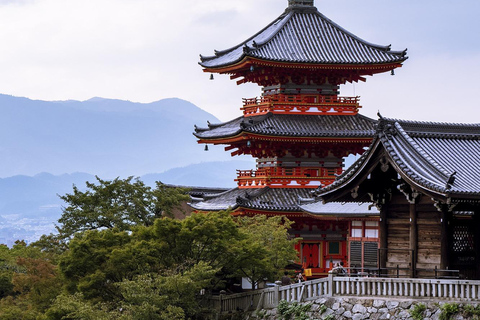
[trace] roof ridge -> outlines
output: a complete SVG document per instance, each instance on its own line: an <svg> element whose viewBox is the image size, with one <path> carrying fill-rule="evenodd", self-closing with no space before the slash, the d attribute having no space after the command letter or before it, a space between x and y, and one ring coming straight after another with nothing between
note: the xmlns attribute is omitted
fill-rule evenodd
<svg viewBox="0 0 480 320"><path fill-rule="evenodd" d="M200 58L201 62L199 62L200 65L202 61L203 62L208 61L216 58L220 55L226 54L237 49L237 48L245 46L247 43L251 41L259 35L265 31L273 25L280 22L284 19L290 15L291 16L292 14L288 12L288 7L283 13L266 26L255 34L239 44L233 46L227 49L221 50L214 50L215 55L213 56L204 56L200 54ZM284 24L283 22L282 26L282 28Z"/></svg>
<svg viewBox="0 0 480 320"><path fill-rule="evenodd" d="M406 54L406 50L404 51L390 51L391 45L391 44L385 46L383 45L374 44L370 42L363 39L342 27L338 24L333 21L317 10L317 14L326 22L330 24L342 32L354 38L358 41L377 49L387 52L393 53L398 52L405 52Z"/></svg>
<svg viewBox="0 0 480 320"><path fill-rule="evenodd" d="M436 161L417 143L412 139L409 135L401 126L397 121L394 126L404 141L412 147L411 150L417 154L418 160L423 160L424 165L423 170L430 171L430 174L435 173L439 175L443 178L446 187L446 185L452 173L450 173L444 168ZM383 139L388 138L385 135ZM440 186L438 187L443 188L444 186ZM417 180L412 177L413 180ZM426 180L425 178L421 180ZM433 181L428 181L431 183Z"/></svg>
<svg viewBox="0 0 480 320"><path fill-rule="evenodd" d="M422 125L435 126L456 127L476 127L480 128L480 123L463 123L449 122L433 121L429 121L407 120L393 118L390 118L382 117L382 121L383 120L387 122L397 122L401 124L415 124Z"/></svg>

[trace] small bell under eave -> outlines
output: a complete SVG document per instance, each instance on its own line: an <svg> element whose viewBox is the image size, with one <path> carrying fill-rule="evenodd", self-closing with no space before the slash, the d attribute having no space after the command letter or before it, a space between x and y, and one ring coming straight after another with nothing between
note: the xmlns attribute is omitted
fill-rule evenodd
<svg viewBox="0 0 480 320"><path fill-rule="evenodd" d="M394 69L391 70L391 75L394 76L395 74Z"/></svg>
<svg viewBox="0 0 480 320"><path fill-rule="evenodd" d="M210 76L210 80L214 80L214 75L212 73Z"/></svg>
<svg viewBox="0 0 480 320"><path fill-rule="evenodd" d="M205 145L204 151L209 151L208 146L209 145Z"/></svg>

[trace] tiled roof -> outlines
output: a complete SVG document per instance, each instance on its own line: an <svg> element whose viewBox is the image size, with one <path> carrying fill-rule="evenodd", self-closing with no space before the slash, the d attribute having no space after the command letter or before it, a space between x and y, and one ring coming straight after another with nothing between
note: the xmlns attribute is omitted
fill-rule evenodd
<svg viewBox="0 0 480 320"><path fill-rule="evenodd" d="M312 189L304 188L270 188L264 188L264 192L258 194L258 196L247 199L239 199L239 205L244 208L273 211L291 212L300 211L298 204L300 198L311 196Z"/></svg>
<svg viewBox="0 0 480 320"><path fill-rule="evenodd" d="M250 117L245 118L241 117L222 124L213 125L209 124L209 128L196 128L194 135L200 139L212 139L232 137L241 133L241 132L264 135L292 137L336 137L340 138L351 137L357 138L362 137L368 138L373 136L376 121L360 114L340 116L336 115L282 115L270 113L266 115Z"/></svg>
<svg viewBox="0 0 480 320"><path fill-rule="evenodd" d="M300 205L300 208L306 212L315 215L323 215L343 217L375 216L379 215L378 207L372 206L368 203L362 203L346 202L348 203L332 202L323 204L320 200L312 203Z"/></svg>
<svg viewBox="0 0 480 320"><path fill-rule="evenodd" d="M246 57L250 57L277 62L288 62L318 64L377 64L398 63L407 59L406 51L391 51L389 46L382 46L369 43L350 33L323 15L314 7L290 6L283 14L262 30L247 40L227 50L221 51L215 51L215 56L207 57L201 56L201 65L206 68L217 68L237 63Z"/></svg>
<svg viewBox="0 0 480 320"><path fill-rule="evenodd" d="M196 210L209 211L214 211L230 209L235 209L239 207L251 209L286 212L297 212L301 211L298 206L300 198L310 197L312 189L306 188L297 188L291 189L285 188L281 189L264 187L259 189L242 189L236 188L215 196L209 199L197 199L189 205Z"/></svg>
<svg viewBox="0 0 480 320"><path fill-rule="evenodd" d="M237 197L246 196L247 189L234 188L225 192L208 197L198 198L192 197L192 201L188 204L195 210L210 211L217 211L231 209L236 209L238 206L236 202Z"/></svg>
<svg viewBox="0 0 480 320"><path fill-rule="evenodd" d="M458 124L406 121L381 118L379 122L375 138L370 148L347 170L332 184L316 192L320 195L333 192L344 185L366 167L371 155L379 148L383 148L391 161L398 170L414 183L432 192L448 197L476 196L480 198L480 124Z"/></svg>

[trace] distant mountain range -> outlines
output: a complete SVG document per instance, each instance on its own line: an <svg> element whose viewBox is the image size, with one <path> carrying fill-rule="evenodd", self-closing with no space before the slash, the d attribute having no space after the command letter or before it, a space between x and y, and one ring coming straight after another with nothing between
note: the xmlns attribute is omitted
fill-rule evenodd
<svg viewBox="0 0 480 320"><path fill-rule="evenodd" d="M141 175L154 172L162 172L172 168L201 162L231 160L230 155L221 148L213 148L208 152L203 152L203 146L198 145L192 134L195 125L206 126L206 121L217 123L218 119L189 102L174 98L145 104L111 99L95 98L85 101L59 101L53 102L39 101L5 95L0 95L0 152L1 156L0 177L6 177L16 175L34 175L40 172L48 172L56 175L75 172L86 172L106 177Z"/></svg>
<svg viewBox="0 0 480 320"><path fill-rule="evenodd" d="M192 134L194 125L206 125L207 120L213 123L220 122L217 118L186 101L174 98L146 104L111 99L93 98L87 101L59 101L55 102L39 101L0 94L0 155L0 225L0 243L11 245L16 239L36 240L43 234L54 232L54 223L60 218L62 202L58 196L72 191L73 183L81 188L85 186L85 181L95 181L94 174L103 179L133 176L139 177L146 183L153 186L156 181L174 185L216 187L234 187L235 169L250 169L255 165L250 158L235 160L221 147L210 147L207 153Z"/></svg>

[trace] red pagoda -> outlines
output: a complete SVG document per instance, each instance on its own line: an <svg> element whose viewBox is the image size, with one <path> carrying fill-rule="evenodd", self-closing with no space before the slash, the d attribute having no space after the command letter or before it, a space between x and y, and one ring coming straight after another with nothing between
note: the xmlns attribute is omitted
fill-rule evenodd
<svg viewBox="0 0 480 320"><path fill-rule="evenodd" d="M371 44L350 33L321 14L314 5L312 0L289 0L289 5L282 15L249 39L227 50L215 51L215 55L207 57L201 56L200 64L207 73L227 74L239 84L253 82L262 87L262 96L243 100L242 116L228 122L217 124L208 124L207 128L195 127L195 134L199 143L226 145L225 150L231 151L232 156L246 154L256 158L256 170L238 170L237 182L238 187L220 194L194 199L190 205L197 211L209 211L231 209L235 215L283 215L295 222L291 234L303 239L298 248L303 266L312 270L314 276L323 276L331 267L332 263L341 261L348 262L350 253L347 244L353 226L362 230L360 238L364 238L369 228L378 223L378 212L369 210L366 205L333 203L326 205L324 209L309 213L298 207L301 201L310 197L314 189L331 184L343 171L344 157L352 154L361 154L370 143L375 132L375 120L359 114L359 97L339 97L339 86L348 82L365 81L365 76L392 71L401 66L406 59L406 51L391 51L390 47ZM378 233L373 241L378 241Z"/></svg>

